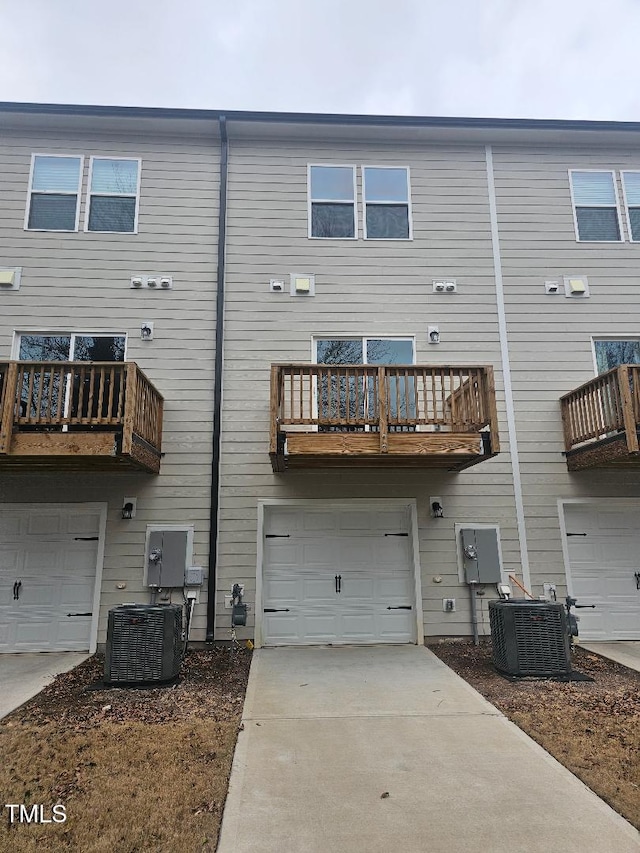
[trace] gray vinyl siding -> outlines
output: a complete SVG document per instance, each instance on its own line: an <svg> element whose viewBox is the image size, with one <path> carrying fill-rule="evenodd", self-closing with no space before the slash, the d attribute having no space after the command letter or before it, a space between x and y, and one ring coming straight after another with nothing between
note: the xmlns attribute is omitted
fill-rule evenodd
<svg viewBox="0 0 640 853"><path fill-rule="evenodd" d="M535 594L541 593L544 581L555 582L564 593L565 575L557 501L566 498L640 498L640 479L636 470L588 470L569 474L565 462L559 397L596 375L590 336L640 334L640 244L628 242L626 217L622 221L626 243L584 243L576 240L568 176L568 169L640 169L640 154L632 148L593 148L559 145L547 147L495 146L494 165L516 420L532 578ZM588 275L591 296L583 301L564 297L562 275ZM562 292L551 297L544 293L544 280L560 279Z"/></svg>
<svg viewBox="0 0 640 853"><path fill-rule="evenodd" d="M21 290L0 293L0 359L9 359L15 330L127 332L127 359L136 361L165 398L162 469L158 477L141 473L52 474L24 473L0 476L0 502L55 501L65 502L108 501L108 513L98 643L104 643L107 610L118 603L149 600L148 590L142 586L146 524L192 524L194 528L194 564L207 566L208 552L214 368L219 152L216 140L135 134L128 132L63 134L44 131L29 136L5 128L0 138L0 266L22 266ZM85 155L80 230L76 233L31 232L23 229L32 152ZM87 175L91 154L142 158L138 234L84 233ZM130 276L136 273L173 275L173 290L155 292L130 290ZM195 612L193 639L205 639L206 587ZM137 516L131 522L120 519L123 496L137 496ZM142 343L139 336L142 321L154 321L154 341Z"/></svg>
<svg viewBox="0 0 640 853"><path fill-rule="evenodd" d="M500 524L505 570L520 571L520 564L502 382L484 150L483 146L388 146L367 144L232 140L230 144L220 528L216 637L228 638L229 611L223 609L223 597L235 580L246 584L246 601L255 603L257 511L258 499L351 499L396 497L417 499L425 633L429 635L470 634L467 586L459 585L454 522ZM271 362L311 361L313 335L415 335L417 363L492 364L496 370L502 449L499 457L463 472L399 470L312 470L273 474L268 455L269 419L269 373ZM307 163L357 164L359 240L308 239ZM362 240L361 165L410 166L414 239L410 241ZM305 299L269 293L269 278L283 278L288 286L290 272L315 273L316 297ZM432 279L444 276L457 278L459 293L451 297L432 294ZM430 519L429 498L432 494L443 497L445 519ZM427 325L439 324L443 342L437 347L427 345ZM457 612L442 613L442 597L456 597ZM254 612L250 611L251 623L242 636L253 636Z"/></svg>

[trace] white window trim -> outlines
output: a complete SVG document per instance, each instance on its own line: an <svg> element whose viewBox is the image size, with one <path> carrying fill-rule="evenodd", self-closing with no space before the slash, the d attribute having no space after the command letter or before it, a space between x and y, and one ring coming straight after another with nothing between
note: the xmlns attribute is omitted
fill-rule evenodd
<svg viewBox="0 0 640 853"><path fill-rule="evenodd" d="M20 345L21 336L26 335L59 336L68 336L72 338L72 342L71 347L75 346L75 337L91 336L96 337L125 337L125 345L123 361L127 361L128 334L123 331L89 331L82 329L71 330L67 329L60 330L44 329L39 327L32 329L23 328L14 331L14 334L11 353L11 360L15 361L19 360Z"/></svg>
<svg viewBox="0 0 640 853"><path fill-rule="evenodd" d="M29 177L27 199L24 222L24 230L45 233L73 233L78 232L79 228L80 208L82 185L84 170L84 155L72 154L64 154L39 152L31 154L31 160ZM33 192L32 188L35 164L36 157L63 158L67 159L72 158L80 160L78 187L76 193L76 207L75 224L74 229L56 229L30 228L28 224L29 220ZM46 191L38 192L38 194L73 195L70 191L52 191Z"/></svg>
<svg viewBox="0 0 640 853"><path fill-rule="evenodd" d="M138 221L139 211L142 159L133 157L124 157L113 155L96 155L90 157L85 209L84 231L88 233L97 234L138 234ZM89 223L91 199L94 196L117 198L135 198L134 228L133 231L95 231L89 229ZM95 160L113 160L133 162L137 162L137 184L135 193L116 193L92 192L91 187L92 182L93 164Z"/></svg>
<svg viewBox="0 0 640 853"><path fill-rule="evenodd" d="M362 195L363 211L362 215L363 223L363 235L365 240L382 240L386 242L405 242L413 240L412 201L410 166L395 166L371 164L361 165ZM368 237L367 232L367 204L384 206L387 205L406 204L408 215L408 237L394 238ZM404 170L406 174L407 186L407 202L379 201L367 202L366 195L366 190L365 169L370 168L392 170Z"/></svg>
<svg viewBox="0 0 640 853"><path fill-rule="evenodd" d="M627 199L625 177L626 174L640 174L640 170L628 169L622 169L620 172L620 176L623 200L628 237L629 242L636 243L640 243L640 238L634 241L629 212L630 206ZM633 204L632 207L640 209L640 204Z"/></svg>
<svg viewBox="0 0 640 853"><path fill-rule="evenodd" d="M414 334L400 335L378 334L359 335L355 334L351 335L342 333L334 334L317 334L312 336L311 341L311 356L313 364L317 364L317 344L319 340L342 340L346 341L355 340L360 340L363 344L363 364L368 364L366 357L366 348L363 343L368 340L410 341L412 345L412 364L416 365L416 337Z"/></svg>
<svg viewBox="0 0 640 853"><path fill-rule="evenodd" d="M616 171L612 169L578 168L568 169L569 183L576 241L581 243L602 244L625 243L625 237L620 206L620 201ZM579 234L576 204L574 194L572 175L575 172L610 173L612 176L616 202L615 206L617 214L618 225L620 236L620 240L581 240ZM604 206L600 204L581 204L580 207L596 207L600 208ZM612 205L605 205L608 207L612 207Z"/></svg>
<svg viewBox="0 0 640 853"><path fill-rule="evenodd" d="M612 335L603 334L591 335L591 344L594 372L594 377L599 376L597 362L595 345L597 341L625 341L636 340L640 341L640 334L637 332L634 333L624 334L610 334Z"/></svg>
<svg viewBox="0 0 640 853"><path fill-rule="evenodd" d="M308 234L308 239L321 240L358 240L358 215L357 192L357 166L352 164L334 163L328 163L307 163L307 170ZM326 237L316 236L312 234L312 203L343 204L345 205L353 204L354 224L354 237ZM332 199L312 198L311 185L311 169L314 167L327 168L348 168L352 170L353 180L353 201L344 201Z"/></svg>

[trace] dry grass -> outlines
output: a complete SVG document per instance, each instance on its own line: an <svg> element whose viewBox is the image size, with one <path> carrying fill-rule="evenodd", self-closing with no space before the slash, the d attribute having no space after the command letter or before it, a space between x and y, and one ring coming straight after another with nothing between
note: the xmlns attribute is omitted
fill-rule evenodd
<svg viewBox="0 0 640 853"><path fill-rule="evenodd" d="M579 648L575 649L575 668L593 678L593 682L567 682L524 679L509 681L498 675L492 665L490 645L483 645L477 648L468 643L443 643L429 647L469 683L638 829L640 829L640 674Z"/></svg>
<svg viewBox="0 0 640 853"><path fill-rule="evenodd" d="M0 792L2 803L43 804L48 818L55 803L66 806L66 823L34 824L0 822L0 852L21 853L28 851L81 851L85 853L136 853L143 851L215 851L239 723L248 666L248 655L237 670L228 672L228 653L217 658L214 651L191 656L179 686L138 690L93 690L88 688L100 665L90 661L74 673L61 675L49 689L0 724Z"/></svg>

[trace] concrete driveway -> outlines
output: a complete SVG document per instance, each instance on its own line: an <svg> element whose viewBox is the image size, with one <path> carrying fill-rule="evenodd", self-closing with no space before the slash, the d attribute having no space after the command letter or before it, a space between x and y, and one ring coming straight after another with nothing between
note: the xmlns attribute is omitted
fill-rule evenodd
<svg viewBox="0 0 640 853"><path fill-rule="evenodd" d="M11 712L38 693L60 673L68 671L90 656L85 653L64 652L66 653L38 653L0 654L0 719Z"/></svg>
<svg viewBox="0 0 640 853"><path fill-rule="evenodd" d="M637 853L640 849L640 834L424 647L377 646L262 649L255 651L225 810L218 853L477 853L544 853L560 849L565 853Z"/></svg>
<svg viewBox="0 0 640 853"><path fill-rule="evenodd" d="M604 657L619 663L629 668L640 672L640 641L619 641L613 642L587 641L589 642L580 643L580 647L598 654Z"/></svg>

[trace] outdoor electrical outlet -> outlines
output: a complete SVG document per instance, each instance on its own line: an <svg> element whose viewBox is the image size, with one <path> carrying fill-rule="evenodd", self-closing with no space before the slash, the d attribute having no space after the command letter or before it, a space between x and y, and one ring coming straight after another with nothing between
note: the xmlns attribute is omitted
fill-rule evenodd
<svg viewBox="0 0 640 853"><path fill-rule="evenodd" d="M442 600L443 604L443 612L456 612L456 602L454 598L445 598Z"/></svg>
<svg viewBox="0 0 640 853"><path fill-rule="evenodd" d="M232 605L232 596L230 595L225 595L224 598L224 608L227 609L231 609Z"/></svg>

